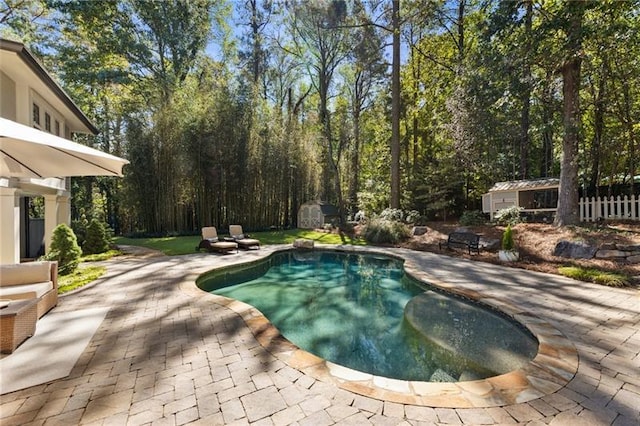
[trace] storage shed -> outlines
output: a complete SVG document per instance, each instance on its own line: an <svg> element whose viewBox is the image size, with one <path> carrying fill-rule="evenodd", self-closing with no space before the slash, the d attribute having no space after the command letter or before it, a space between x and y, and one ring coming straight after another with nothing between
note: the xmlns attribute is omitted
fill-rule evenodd
<svg viewBox="0 0 640 426"><path fill-rule="evenodd" d="M555 178L540 178L542 179L499 182L493 185L486 194L482 195L483 212L488 213L493 221L496 212L502 209L515 206L522 208L524 213L538 214L555 213L557 209L558 197L559 179Z"/></svg>
<svg viewBox="0 0 640 426"><path fill-rule="evenodd" d="M322 201L308 201L300 206L298 213L298 227L304 229L310 229L321 228L324 224L329 223L338 218L339 218L339 212L337 207Z"/></svg>

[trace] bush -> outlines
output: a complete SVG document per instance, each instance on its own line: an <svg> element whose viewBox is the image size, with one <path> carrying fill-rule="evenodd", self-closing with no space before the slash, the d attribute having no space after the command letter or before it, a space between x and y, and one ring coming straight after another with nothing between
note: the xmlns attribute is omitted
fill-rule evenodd
<svg viewBox="0 0 640 426"><path fill-rule="evenodd" d="M475 226L482 225L486 222L486 218L483 212L476 210L471 211L464 211L459 220L460 224L466 226Z"/></svg>
<svg viewBox="0 0 640 426"><path fill-rule="evenodd" d="M421 217L420 213L416 210L412 210L408 212L407 213L405 219L406 222L416 224L420 221Z"/></svg>
<svg viewBox="0 0 640 426"><path fill-rule="evenodd" d="M515 206L499 210L496 214L495 217L496 222L501 225L515 225L523 221L521 214L523 208Z"/></svg>
<svg viewBox="0 0 640 426"><path fill-rule="evenodd" d="M397 221L399 222L403 220L404 215L402 210L400 209L387 208L381 212L379 216L380 219L390 221Z"/></svg>
<svg viewBox="0 0 640 426"><path fill-rule="evenodd" d="M83 252L86 254L95 254L107 252L109 248L109 239L105 225L96 219L92 219L86 229L86 238L83 247Z"/></svg>
<svg viewBox="0 0 640 426"><path fill-rule="evenodd" d="M48 252L45 256L46 260L58 261L58 270L60 275L66 275L75 271L80 261L82 250L78 245L76 236L71 228L65 224L60 224L55 228L53 232L51 245Z"/></svg>
<svg viewBox="0 0 640 426"><path fill-rule="evenodd" d="M71 221L71 228L76 236L79 246L83 246L86 239L87 226L89 226L89 222L84 214L82 214L79 219Z"/></svg>
<svg viewBox="0 0 640 426"><path fill-rule="evenodd" d="M512 251L515 249L515 245L513 237L512 230L510 225L509 224L503 233L502 240L502 250L508 251Z"/></svg>
<svg viewBox="0 0 640 426"><path fill-rule="evenodd" d="M626 275L613 273L592 268L584 268L576 266L571 267L562 267L558 268L559 274L582 281L591 282L612 287L624 287L630 285L630 279Z"/></svg>
<svg viewBox="0 0 640 426"><path fill-rule="evenodd" d="M366 241L373 243L386 243L395 244L407 239L410 237L410 232L406 225L401 222L377 218L370 221L362 233Z"/></svg>

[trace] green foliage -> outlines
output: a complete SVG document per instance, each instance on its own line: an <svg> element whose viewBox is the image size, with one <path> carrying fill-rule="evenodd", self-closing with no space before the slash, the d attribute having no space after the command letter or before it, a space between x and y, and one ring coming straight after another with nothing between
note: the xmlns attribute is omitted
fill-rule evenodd
<svg viewBox="0 0 640 426"><path fill-rule="evenodd" d="M503 232L501 244L503 250L508 251L512 251L516 248L515 247L511 225L508 225L504 232Z"/></svg>
<svg viewBox="0 0 640 426"><path fill-rule="evenodd" d="M586 268L578 266L571 266L569 267L562 267L558 268L558 272L562 275L581 281L591 282L612 287L624 287L630 285L630 280L628 276L621 274L601 270L593 268Z"/></svg>
<svg viewBox="0 0 640 426"><path fill-rule="evenodd" d="M58 294L62 294L83 286L97 279L106 272L106 267L102 266L90 266L86 267L77 268L74 272L60 277L58 284Z"/></svg>
<svg viewBox="0 0 640 426"><path fill-rule="evenodd" d="M60 224L55 228L53 232L51 245L48 252L45 256L45 260L54 260L58 262L58 270L60 275L66 275L75 271L79 264L82 251L77 242L76 236L71 228L65 224Z"/></svg>
<svg viewBox="0 0 640 426"><path fill-rule="evenodd" d="M410 238L410 232L406 225L401 222L376 218L377 219L370 220L363 231L363 237L369 242L378 244L383 243L396 244Z"/></svg>
<svg viewBox="0 0 640 426"><path fill-rule="evenodd" d="M402 210L400 209L387 208L380 213L379 218L383 220L390 221L396 221L400 222L404 219L404 214Z"/></svg>
<svg viewBox="0 0 640 426"><path fill-rule="evenodd" d="M83 246L86 239L87 229L89 222L87 219L85 214L81 214L79 219L73 220L71 222L71 227L75 235L80 246Z"/></svg>
<svg viewBox="0 0 640 426"><path fill-rule="evenodd" d="M508 208L502 209L497 212L494 217L496 222L501 225L515 225L523 222L522 215L521 217L522 207L513 206Z"/></svg>
<svg viewBox="0 0 640 426"><path fill-rule="evenodd" d="M96 219L92 219L86 229L86 238L83 245L83 252L87 254L97 254L105 252L109 249L109 240L106 226L101 222Z"/></svg>
<svg viewBox="0 0 640 426"><path fill-rule="evenodd" d="M470 211L465 211L461 216L459 220L460 224L466 226L477 226L485 224L486 218L484 214L480 211L476 210Z"/></svg>
<svg viewBox="0 0 640 426"><path fill-rule="evenodd" d="M113 249L102 253L86 255L81 258L81 262L97 262L107 260L113 257L117 256L122 255L122 251Z"/></svg>
<svg viewBox="0 0 640 426"><path fill-rule="evenodd" d="M297 1L273 14L273 2L188 1L10 1L3 24L57 73L64 88L103 132L82 141L131 160L123 179L87 177L75 179L73 219L80 217L80 205L92 216L97 194L103 200L109 223L120 232L184 233L211 224L236 220L253 227L294 226L297 206L320 194L336 204L341 193L350 213L363 209L369 216L384 209L390 202L390 81L381 45L389 33L392 2L379 2L379 9L361 1L349 2L345 16L342 2ZM496 180L559 176L563 125L558 65L578 57L582 60L579 100L580 115L569 121L582 133L580 151L570 160L579 167L580 185L592 191L608 176L634 176L636 125L640 107L640 47L638 10L636 1L567 2L491 1L464 2L463 29L453 20L436 18L451 13L452 2L434 2L430 8L416 1L403 3L401 33L412 37L401 68L401 115L400 190L402 207L417 210L430 219L446 220L478 207L480 196ZM228 26L235 2L242 11L235 30ZM576 32L583 40L577 56L569 48ZM577 8L586 9L580 26L572 26ZM85 237L73 223L80 242ZM208 42L219 44L207 50Z"/></svg>

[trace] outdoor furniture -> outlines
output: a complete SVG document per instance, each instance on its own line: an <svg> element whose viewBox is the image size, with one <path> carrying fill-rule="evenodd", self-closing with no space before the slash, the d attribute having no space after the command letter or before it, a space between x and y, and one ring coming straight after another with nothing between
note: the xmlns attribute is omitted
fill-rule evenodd
<svg viewBox="0 0 640 426"><path fill-rule="evenodd" d="M244 249L249 249L253 247L260 248L260 241L256 239L250 238L249 239L249 235L245 234L244 233L241 225L229 225L229 232L231 236L239 246Z"/></svg>
<svg viewBox="0 0 640 426"><path fill-rule="evenodd" d="M37 301L37 308L38 318L42 317L43 315L57 305L58 297L58 263L54 261L40 261L15 264L6 264L0 265L0 299L10 299L14 300L33 299Z"/></svg>
<svg viewBox="0 0 640 426"><path fill-rule="evenodd" d="M228 241L220 241L218 237L216 227L203 227L201 231L202 235L202 239L196 249L198 251L202 249L205 249L210 252L228 253L234 250L238 253L238 245L236 242Z"/></svg>
<svg viewBox="0 0 640 426"><path fill-rule="evenodd" d="M442 249L443 246L449 248L467 248L470 255L474 252L479 255L479 235L469 232L454 232L449 234L447 240L444 240L439 243L439 249Z"/></svg>
<svg viewBox="0 0 640 426"><path fill-rule="evenodd" d="M11 353L24 341L29 337L34 335L38 316L38 300L34 298L30 299L12 301L8 306L0 309L0 352L5 353Z"/></svg>

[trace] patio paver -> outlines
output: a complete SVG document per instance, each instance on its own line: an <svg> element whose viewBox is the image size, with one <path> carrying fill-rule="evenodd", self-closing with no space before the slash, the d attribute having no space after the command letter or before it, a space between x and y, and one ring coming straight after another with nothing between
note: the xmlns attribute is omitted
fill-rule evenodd
<svg viewBox="0 0 640 426"><path fill-rule="evenodd" d="M578 351L578 373L561 389L526 402L486 408L433 408L356 394L309 373L317 361L307 357L295 358L301 369L294 368L262 345L272 340L254 335L234 306L215 303L194 287L194 278L213 267L264 257L278 248L266 246L260 250L231 255L196 254L176 257L152 256L131 256L106 262L108 273L95 284L60 298L56 311L70 311L92 307L110 307L108 314L71 373L69 377L0 396L0 425L56 424L248 424L480 424L578 424L623 425L640 423L640 292L636 289L613 289L559 277L408 250L384 249L407 259L427 280L507 302L515 311L528 312L544 320L568 338ZM481 386L469 391L481 392Z"/></svg>

